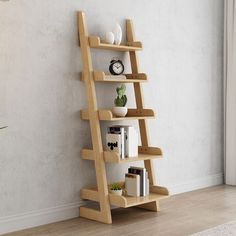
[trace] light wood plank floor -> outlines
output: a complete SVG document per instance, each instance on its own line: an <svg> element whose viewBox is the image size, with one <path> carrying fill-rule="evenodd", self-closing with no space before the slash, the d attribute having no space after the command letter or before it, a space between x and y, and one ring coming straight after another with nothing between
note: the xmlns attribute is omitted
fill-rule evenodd
<svg viewBox="0 0 236 236"><path fill-rule="evenodd" d="M124 235L133 236L173 236L171 235L180 236L187 235L207 229L236 219L236 187L226 186L222 185L177 195L171 197L162 201L161 204L161 212L156 213L136 208L124 209L117 209L113 210L113 225L107 225L84 219L78 218L22 231L10 234L7 236L120 236Z"/></svg>

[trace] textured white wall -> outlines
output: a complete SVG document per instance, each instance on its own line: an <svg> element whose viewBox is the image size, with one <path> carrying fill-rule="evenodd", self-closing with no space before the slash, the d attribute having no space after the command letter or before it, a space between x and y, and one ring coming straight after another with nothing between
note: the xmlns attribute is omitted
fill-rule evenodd
<svg viewBox="0 0 236 236"><path fill-rule="evenodd" d="M165 159L155 161L159 183L170 187L173 192L185 191L222 182L223 163L222 158L222 76L223 32L223 0L154 0L148 1L138 0L134 1L128 0L113 1L107 0L94 1L90 0L11 0L7 2L0 2L0 117L9 127L0 133L0 233L20 228L70 217L78 212L64 214L63 209L76 208L79 204L79 190L83 185L96 183L93 163L80 160L80 148L91 145L88 124L80 119L79 110L87 107L83 83L78 80L81 64L80 50L77 45L76 10L86 11L89 33L102 35L118 22L124 27L124 18L132 18L134 22L137 39L144 43L144 51L139 53L141 71L149 74L149 83L144 85L144 91L146 107L155 109L158 115L156 120L149 121L151 145L163 147ZM120 53L93 51L95 69L106 69L112 56L118 56L124 59L129 71L128 56ZM115 86L98 84L99 107L111 107L115 94ZM121 179L128 166L109 165L109 181ZM23 222L22 218L39 214L44 220L36 218L34 222ZM132 86L128 87L129 101L128 107L134 105ZM55 213L53 217L44 217L50 210Z"/></svg>

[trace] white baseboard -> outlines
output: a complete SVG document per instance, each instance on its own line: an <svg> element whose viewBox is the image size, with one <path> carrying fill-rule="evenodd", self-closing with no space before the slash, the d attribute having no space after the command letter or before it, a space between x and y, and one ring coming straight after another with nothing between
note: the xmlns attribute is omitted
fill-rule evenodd
<svg viewBox="0 0 236 236"><path fill-rule="evenodd" d="M182 183L173 185L167 185L171 195L178 194L195 190L218 185L223 184L223 177L224 177L223 173L219 173L219 174L210 175L202 177L203 178L194 179L190 180L187 182Z"/></svg>
<svg viewBox="0 0 236 236"><path fill-rule="evenodd" d="M79 206L82 206L83 201L73 203L41 210L22 214L5 217L0 217L0 234L7 233L28 228L34 227L42 225L60 221L69 219L74 218L79 216ZM207 176L198 179L194 179L187 182L175 185L171 185L167 186L169 189L171 194L176 194L195 190L216 185L223 184L223 173Z"/></svg>
<svg viewBox="0 0 236 236"><path fill-rule="evenodd" d="M34 211L16 215L14 215L6 217L0 217L0 234L3 234L20 230L28 228L30 228L42 225L74 218L79 216L79 206L82 205L82 201L78 202L59 206L40 210L38 211Z"/></svg>

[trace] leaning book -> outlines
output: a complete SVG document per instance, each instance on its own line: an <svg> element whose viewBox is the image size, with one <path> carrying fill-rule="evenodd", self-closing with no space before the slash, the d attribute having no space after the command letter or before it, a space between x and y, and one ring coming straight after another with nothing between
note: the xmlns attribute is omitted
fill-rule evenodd
<svg viewBox="0 0 236 236"><path fill-rule="evenodd" d="M117 152L123 160L124 157L124 152L122 146L122 141L121 134L113 134L107 133L106 136L106 150L108 150L106 151Z"/></svg>

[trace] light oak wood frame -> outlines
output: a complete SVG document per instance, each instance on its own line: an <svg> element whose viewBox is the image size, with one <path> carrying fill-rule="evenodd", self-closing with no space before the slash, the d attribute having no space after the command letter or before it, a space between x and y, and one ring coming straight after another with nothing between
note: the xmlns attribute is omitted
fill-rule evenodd
<svg viewBox="0 0 236 236"><path fill-rule="evenodd" d="M80 207L80 216L102 222L107 223L112 223L109 199L108 192L107 180L105 167L105 163L103 159L103 149L101 133L99 120L95 87L95 83L93 79L93 70L90 49L88 38L88 34L85 16L84 12L78 12L78 20L79 36L81 51L83 66L83 74L86 91L88 98L88 110L90 126L93 148L94 152L94 156L96 175L98 189L98 193L100 206L100 211L89 208L84 207Z"/></svg>
<svg viewBox="0 0 236 236"><path fill-rule="evenodd" d="M146 75L139 72L138 61L136 51L142 49L142 44L135 41L133 25L131 20L126 20L127 43L122 45L110 45L105 43L101 43L99 37L89 37L84 12L78 12L78 24L79 38L83 64L82 80L85 84L88 101L88 110L81 110L81 119L89 120L93 149L82 149L81 154L82 158L86 160L90 160L95 162L95 166L97 183L97 187L83 188L80 193L82 199L86 199L98 202L100 206L100 211L85 207L80 207L80 216L105 223L111 224L112 221L110 205L113 205L126 208L127 207L137 206L148 210L159 211L159 200L168 197L169 193L166 187L156 186L156 182L153 164L153 159L158 158L162 156L162 152L160 148L150 147L147 129L146 119L154 117L154 112L150 109L144 109L144 104L140 78L146 79ZM129 83L133 83L137 109L130 109L127 117L121 118L113 117L112 113L108 110L98 110L95 87L95 82L97 82L98 74L93 71L90 49L92 47L100 49L124 51L129 52L132 72L127 78ZM108 193L108 186L105 166L105 162L120 164L133 161L144 161L145 167L148 173L150 184L150 195L145 197L138 197L116 196ZM139 121L139 125L141 141L141 145L139 148L139 156L121 161L119 157L113 153L103 150L100 124L100 120L113 121L128 120L134 119ZM115 82L110 80L105 81L105 73L99 72L99 76L103 82Z"/></svg>
<svg viewBox="0 0 236 236"><path fill-rule="evenodd" d="M139 120L139 126L141 141L143 147L149 147L149 140L146 121L144 118L143 120ZM134 88L136 103L137 109L143 109L144 107L144 103L142 90L141 85L140 83L134 83ZM154 169L152 160L145 160L144 163L149 177L150 185L156 185L156 181ZM139 72L139 68L138 59L136 51L131 51L129 52L131 65L132 73L134 74L138 74ZM127 20L126 21L126 25L127 41L129 42L133 42L135 41L135 37L133 24L131 20L129 19ZM143 204L142 207L144 208L151 209L155 211L161 210L159 208L159 203L156 201L151 203Z"/></svg>

